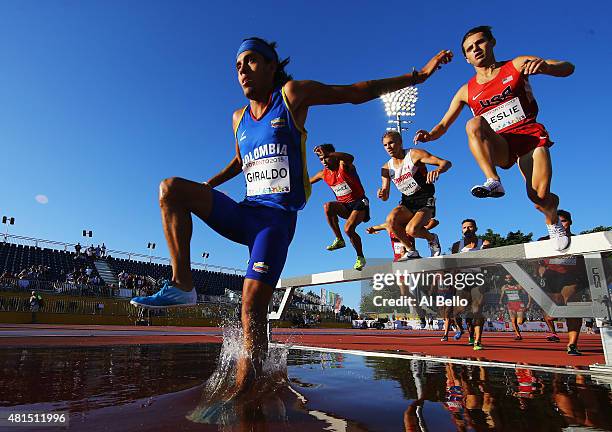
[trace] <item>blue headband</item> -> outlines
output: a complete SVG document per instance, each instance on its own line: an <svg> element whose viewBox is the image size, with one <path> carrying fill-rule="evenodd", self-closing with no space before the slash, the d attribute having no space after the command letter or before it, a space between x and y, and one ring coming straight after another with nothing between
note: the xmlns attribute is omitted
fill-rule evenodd
<svg viewBox="0 0 612 432"><path fill-rule="evenodd" d="M274 61L278 62L278 58L276 53L274 49L267 44L261 41L254 39L248 39L243 41L238 50L236 56L237 57L244 52L249 50L254 51L262 55L266 60L270 61L274 60Z"/></svg>

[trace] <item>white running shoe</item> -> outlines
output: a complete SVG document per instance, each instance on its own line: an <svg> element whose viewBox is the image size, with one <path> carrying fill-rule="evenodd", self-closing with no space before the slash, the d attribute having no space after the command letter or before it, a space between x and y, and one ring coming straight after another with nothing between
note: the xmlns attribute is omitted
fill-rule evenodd
<svg viewBox="0 0 612 432"><path fill-rule="evenodd" d="M478 198L497 198L501 197L505 195L505 191L500 181L494 179L488 178L483 185L477 185L472 187L471 191L472 195Z"/></svg>
<svg viewBox="0 0 612 432"><path fill-rule="evenodd" d="M557 224L547 225L547 228L550 238L553 242L554 250L561 251L569 247L570 239L566 232L561 223L557 222Z"/></svg>
<svg viewBox="0 0 612 432"><path fill-rule="evenodd" d="M406 250L406 252L396 261L401 262L406 261L412 259L421 258L417 250Z"/></svg>
<svg viewBox="0 0 612 432"><path fill-rule="evenodd" d="M428 242L431 253L431 257L436 257L441 255L441 246L437 234L433 234L434 238L429 244Z"/></svg>

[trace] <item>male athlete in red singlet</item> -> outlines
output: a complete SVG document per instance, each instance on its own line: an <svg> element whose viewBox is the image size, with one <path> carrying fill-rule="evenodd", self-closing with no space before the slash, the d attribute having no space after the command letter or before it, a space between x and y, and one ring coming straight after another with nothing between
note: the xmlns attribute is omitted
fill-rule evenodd
<svg viewBox="0 0 612 432"><path fill-rule="evenodd" d="M370 221L369 208L369 203L354 164L354 157L348 153L336 152L333 144L323 144L313 148L325 168L310 178L311 185L323 179L336 195L336 201L326 202L324 207L327 220L336 237L331 245L326 248L331 251L346 247L339 227L338 216L347 219L344 229L357 253L357 258L354 268L359 271L365 266L366 262L363 251L361 239L355 228L362 222Z"/></svg>
<svg viewBox="0 0 612 432"><path fill-rule="evenodd" d="M476 75L456 93L445 116L430 132L418 130L414 138L414 143L432 141L441 137L458 117L464 105L469 105L475 117L467 122L466 129L471 151L486 177L485 184L472 187L471 193L478 198L491 197L498 198L505 194L496 167L507 169L517 163L526 181L528 197L545 216L548 232L556 250L562 250L568 247L569 239L560 223L556 213L559 202L558 196L550 192L552 165L548 148L553 144L544 126L537 122L538 107L531 90L528 79L529 75L542 74L566 78L573 73L574 67L570 62L543 59L533 56L520 56L508 61L497 61L493 52L496 42L488 25L470 29L463 38L462 47L466 59L475 69Z"/></svg>

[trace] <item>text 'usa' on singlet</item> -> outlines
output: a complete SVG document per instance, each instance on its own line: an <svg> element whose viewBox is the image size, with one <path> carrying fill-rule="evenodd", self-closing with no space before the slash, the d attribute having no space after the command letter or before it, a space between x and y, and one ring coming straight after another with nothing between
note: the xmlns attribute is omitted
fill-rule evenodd
<svg viewBox="0 0 612 432"><path fill-rule="evenodd" d="M346 170L343 163L339 163L338 170L334 171L324 167L323 174L323 178L333 191L336 197L337 201L347 203L363 199L365 195L364 189L361 183L360 179L354 166L352 166L352 170Z"/></svg>
<svg viewBox="0 0 612 432"><path fill-rule="evenodd" d="M468 83L468 104L474 116L483 116L495 132L509 132L516 128L527 124L536 122L538 111L538 106L533 94L527 77L515 68L512 61L507 61L500 68L498 75L490 81L483 84L477 82L476 76L472 77Z"/></svg>
<svg viewBox="0 0 612 432"><path fill-rule="evenodd" d="M243 109L241 118L235 131L235 136L242 160L242 168L246 183L246 196L244 202L251 205L261 205L295 212L303 208L310 195L311 188L307 171L305 145L307 132L296 124L287 102L283 88L277 88L272 93L267 107L260 119L253 118L249 104Z"/></svg>
<svg viewBox="0 0 612 432"><path fill-rule="evenodd" d="M411 149L404 149L405 156L400 166L395 167L393 157L387 163L389 175L393 183L402 194L409 197L420 191L432 195L435 193L435 185L426 183L426 170L414 164L411 154Z"/></svg>

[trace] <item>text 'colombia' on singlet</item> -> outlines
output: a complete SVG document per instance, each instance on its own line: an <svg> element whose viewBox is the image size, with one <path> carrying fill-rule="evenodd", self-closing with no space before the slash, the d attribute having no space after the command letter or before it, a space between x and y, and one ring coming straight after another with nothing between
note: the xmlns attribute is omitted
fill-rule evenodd
<svg viewBox="0 0 612 432"><path fill-rule="evenodd" d="M435 186L426 182L426 168L415 165L411 156L411 149L404 149L405 156L400 167L395 167L393 158L390 159L387 164L390 178L402 195L409 196L416 194L419 190L432 196L435 192Z"/></svg>
<svg viewBox="0 0 612 432"><path fill-rule="evenodd" d="M306 131L295 123L282 87L273 91L264 114L258 119L254 118L248 105L243 109L241 119L234 132L242 160L242 168L246 183L246 191L245 204L262 205L290 211L296 211L302 209L310 195L311 188L307 171L305 147Z"/></svg>
<svg viewBox="0 0 612 432"><path fill-rule="evenodd" d="M468 104L474 116L483 116L495 132L507 132L523 125L535 122L538 114L538 106L533 94L527 77L516 69L512 61L507 61L501 66L497 76L490 81L483 84L477 82L476 76L472 77L468 83Z"/></svg>
<svg viewBox="0 0 612 432"><path fill-rule="evenodd" d="M360 179L354 166L352 166L352 170L345 170L343 164L339 163L338 170L334 171L324 168L323 173L323 178L333 191L336 197L337 201L347 203L363 199L365 195L364 189L361 183Z"/></svg>

